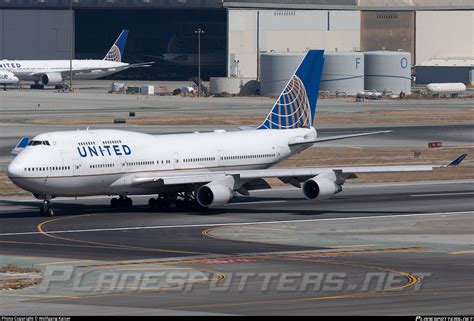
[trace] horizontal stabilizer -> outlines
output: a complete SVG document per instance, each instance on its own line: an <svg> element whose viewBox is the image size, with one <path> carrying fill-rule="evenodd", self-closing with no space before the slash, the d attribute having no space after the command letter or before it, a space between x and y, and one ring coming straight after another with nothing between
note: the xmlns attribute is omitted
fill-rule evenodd
<svg viewBox="0 0 474 321"><path fill-rule="evenodd" d="M256 128L253 126L241 126L238 128L242 131L254 130Z"/></svg>
<svg viewBox="0 0 474 321"><path fill-rule="evenodd" d="M144 67L152 67L150 66L156 62L144 62L142 63L137 63L128 65L127 68L131 68Z"/></svg>
<svg viewBox="0 0 474 321"><path fill-rule="evenodd" d="M385 131L368 132L364 133L352 134L334 136L322 137L318 137L317 139L313 140L309 140L297 141L292 143L290 142L289 144L290 146L306 144L311 144L323 142L347 139L364 136L383 134L392 132L391 130L387 130Z"/></svg>

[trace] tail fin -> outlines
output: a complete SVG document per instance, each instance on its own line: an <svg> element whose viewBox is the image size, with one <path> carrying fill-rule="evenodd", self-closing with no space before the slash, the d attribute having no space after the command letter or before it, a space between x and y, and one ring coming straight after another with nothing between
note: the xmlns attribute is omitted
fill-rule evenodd
<svg viewBox="0 0 474 321"><path fill-rule="evenodd" d="M124 50L128 35L129 30L122 30L122 31L106 55L103 60L110 61L121 62L124 51Z"/></svg>
<svg viewBox="0 0 474 321"><path fill-rule="evenodd" d="M304 58L275 103L264 121L257 129L281 129L308 128L312 126L314 118L319 88L324 61L324 50L309 50Z"/></svg>
<svg viewBox="0 0 474 321"><path fill-rule="evenodd" d="M456 159L449 163L446 167L455 167L459 165L468 155L468 154L464 153L466 154L463 154L459 155Z"/></svg>

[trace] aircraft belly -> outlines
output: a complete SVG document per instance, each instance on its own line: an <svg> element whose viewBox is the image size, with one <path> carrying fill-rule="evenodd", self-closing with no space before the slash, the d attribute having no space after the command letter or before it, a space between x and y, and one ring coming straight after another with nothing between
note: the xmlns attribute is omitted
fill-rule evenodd
<svg viewBox="0 0 474 321"><path fill-rule="evenodd" d="M86 176L64 177L57 177L27 178L19 179L16 183L20 186L33 193L38 193L40 194L45 193L56 196L79 196L102 195L112 194L109 187L111 183L118 179L122 175L104 175L102 176Z"/></svg>

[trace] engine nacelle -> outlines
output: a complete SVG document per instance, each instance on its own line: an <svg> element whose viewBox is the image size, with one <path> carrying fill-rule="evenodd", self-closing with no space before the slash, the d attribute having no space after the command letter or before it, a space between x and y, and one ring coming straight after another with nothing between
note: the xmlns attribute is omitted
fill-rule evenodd
<svg viewBox="0 0 474 321"><path fill-rule="evenodd" d="M330 172L321 174L308 180L304 183L302 188L305 198L310 199L315 199L322 200L327 199L338 193L342 191L342 186L335 181L337 181L336 174L332 171Z"/></svg>
<svg viewBox="0 0 474 321"><path fill-rule="evenodd" d="M60 73L46 73L41 75L41 79L40 80L41 84L46 85L54 86L62 83L63 79Z"/></svg>
<svg viewBox="0 0 474 321"><path fill-rule="evenodd" d="M197 191L196 195L196 199L201 206L206 207L220 206L225 204L229 202L234 196L233 190L227 186L223 184L215 183L209 183L209 184L201 186Z"/></svg>

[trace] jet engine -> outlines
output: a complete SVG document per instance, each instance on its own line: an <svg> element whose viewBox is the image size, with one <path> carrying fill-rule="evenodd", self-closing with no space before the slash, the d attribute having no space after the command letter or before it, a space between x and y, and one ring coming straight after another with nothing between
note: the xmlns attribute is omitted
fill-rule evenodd
<svg viewBox="0 0 474 321"><path fill-rule="evenodd" d="M54 86L60 84L63 80L63 79L60 73L46 73L41 75L41 84L46 85Z"/></svg>
<svg viewBox="0 0 474 321"><path fill-rule="evenodd" d="M329 171L316 176L308 180L303 184L302 188L305 198L310 199L315 199L322 200L327 199L338 193L342 191L342 186L338 183L337 174L333 171Z"/></svg>
<svg viewBox="0 0 474 321"><path fill-rule="evenodd" d="M233 177L230 176L223 179L214 181L202 186L197 190L196 195L196 199L201 206L206 207L220 206L225 204L229 202L234 196L233 187L234 181Z"/></svg>

